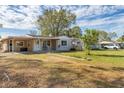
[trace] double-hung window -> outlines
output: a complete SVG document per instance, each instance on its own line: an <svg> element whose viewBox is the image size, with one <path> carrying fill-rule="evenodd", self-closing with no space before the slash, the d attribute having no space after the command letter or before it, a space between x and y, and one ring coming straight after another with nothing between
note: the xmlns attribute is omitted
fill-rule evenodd
<svg viewBox="0 0 124 93"><path fill-rule="evenodd" d="M61 43L62 46L67 46L67 41L66 40L62 40Z"/></svg>

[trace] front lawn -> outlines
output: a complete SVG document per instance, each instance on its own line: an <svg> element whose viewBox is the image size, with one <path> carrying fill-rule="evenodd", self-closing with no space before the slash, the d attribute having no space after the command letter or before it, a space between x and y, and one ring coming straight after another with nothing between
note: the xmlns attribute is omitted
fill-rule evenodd
<svg viewBox="0 0 124 93"><path fill-rule="evenodd" d="M107 65L114 66L124 67L124 50L116 50L118 51L114 50L92 50L91 53L92 54L88 57L92 59L93 60L89 63L104 65L102 64L109 66ZM78 58L82 59L80 58L85 58L86 56L85 57L85 52L83 51L80 51L76 52L67 52L59 53L66 56L69 56ZM85 62L87 62L86 60Z"/></svg>
<svg viewBox="0 0 124 93"><path fill-rule="evenodd" d="M92 88L96 87L96 88L100 87L104 88L109 87L124 87L124 61L123 55L124 51L113 51L114 53L110 54L110 51L93 51L94 56L93 57L92 61L80 60L69 58L60 55L64 55L71 56L76 55L77 58L83 58L84 54L83 52L75 52L61 53L57 53L37 54L22 54L0 55L0 87L44 87L51 88L55 87L65 88L69 87L80 88ZM114 61L110 60L111 58L112 57L102 56L105 58L101 58L103 57L94 54L104 54L106 53L108 55L122 55L117 57L113 57L116 59ZM116 62L117 59L121 59ZM115 52L119 53L115 54ZM94 59L97 58L99 59Z"/></svg>

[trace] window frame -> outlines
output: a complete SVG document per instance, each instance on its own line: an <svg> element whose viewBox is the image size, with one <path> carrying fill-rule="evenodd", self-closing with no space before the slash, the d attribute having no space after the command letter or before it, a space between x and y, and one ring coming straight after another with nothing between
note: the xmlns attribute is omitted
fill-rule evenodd
<svg viewBox="0 0 124 93"><path fill-rule="evenodd" d="M16 46L19 47L24 47L24 41L16 41ZM20 43L23 42L23 45L21 46L17 44Z"/></svg>
<svg viewBox="0 0 124 93"><path fill-rule="evenodd" d="M61 45L63 46L67 46L67 41L68 40L61 40ZM63 44L63 42L66 42L66 43Z"/></svg>

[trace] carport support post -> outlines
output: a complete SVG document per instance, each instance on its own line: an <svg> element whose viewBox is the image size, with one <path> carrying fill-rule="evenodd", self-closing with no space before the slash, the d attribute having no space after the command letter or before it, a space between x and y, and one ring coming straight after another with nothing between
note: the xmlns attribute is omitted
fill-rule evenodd
<svg viewBox="0 0 124 93"><path fill-rule="evenodd" d="M14 38L12 41L12 52L14 52Z"/></svg>
<svg viewBox="0 0 124 93"><path fill-rule="evenodd" d="M43 39L41 39L41 49L43 52Z"/></svg>
<svg viewBox="0 0 124 93"><path fill-rule="evenodd" d="M52 51L52 40L50 38L50 51Z"/></svg>

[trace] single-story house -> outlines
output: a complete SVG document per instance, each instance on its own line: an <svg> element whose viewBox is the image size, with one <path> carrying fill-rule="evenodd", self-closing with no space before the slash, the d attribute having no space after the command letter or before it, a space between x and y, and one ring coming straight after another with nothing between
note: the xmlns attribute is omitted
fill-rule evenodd
<svg viewBox="0 0 124 93"><path fill-rule="evenodd" d="M113 44L120 47L119 42L113 41L103 41L98 43L101 45L101 48L104 48L104 46L109 45L113 45Z"/></svg>
<svg viewBox="0 0 124 93"><path fill-rule="evenodd" d="M77 50L82 50L82 44L81 40L75 38L71 38L66 36L52 37L45 37L39 36L28 35L24 36L9 36L5 38L3 38L0 40L2 49L2 52L22 52L26 51L31 52L35 52L50 51L69 51L74 48Z"/></svg>

